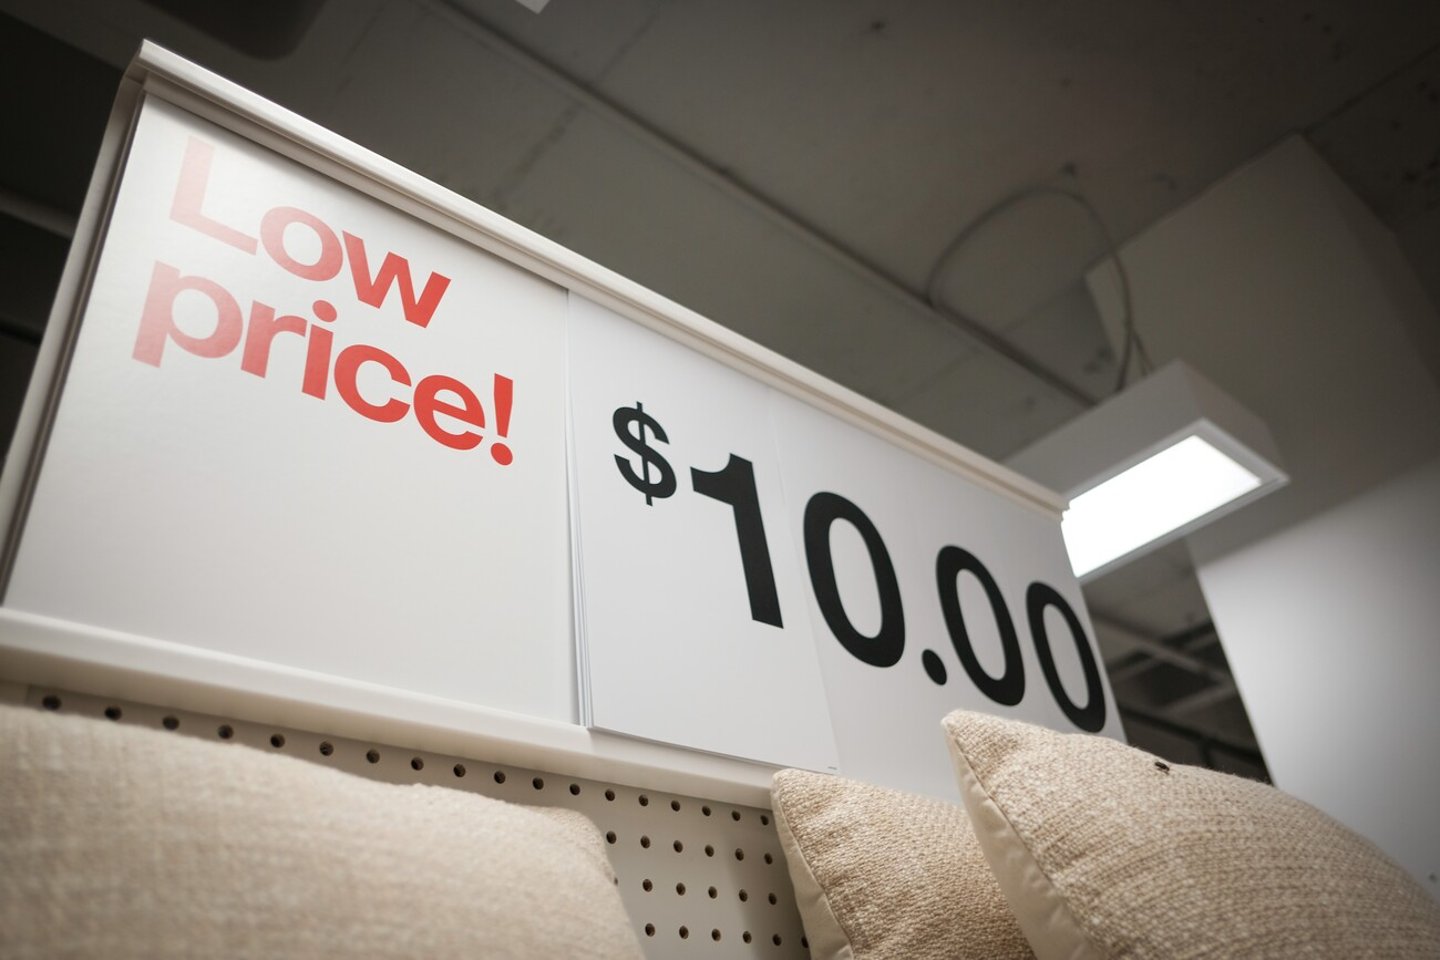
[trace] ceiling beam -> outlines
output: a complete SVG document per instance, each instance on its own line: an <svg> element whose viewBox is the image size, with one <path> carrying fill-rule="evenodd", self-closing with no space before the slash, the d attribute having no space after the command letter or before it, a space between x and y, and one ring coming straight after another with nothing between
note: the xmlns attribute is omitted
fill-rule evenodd
<svg viewBox="0 0 1440 960"><path fill-rule="evenodd" d="M1152 637L1135 627L1092 610L1091 619L1097 629L1103 629L1153 660L1163 662L1206 678L1216 683L1226 683L1232 681L1229 672L1179 649L1175 649L1162 640ZM1149 669L1154 665L1146 662L1121 664L1115 661L1108 661L1106 667L1112 684Z"/></svg>
<svg viewBox="0 0 1440 960"><path fill-rule="evenodd" d="M8 216L67 240L73 237L76 226L76 218L69 214L0 186L0 214Z"/></svg>
<svg viewBox="0 0 1440 960"><path fill-rule="evenodd" d="M960 333L971 345L981 347L1084 408L1096 405L1097 399L987 326L951 308L931 304L923 294L864 257L780 201L721 169L701 154L510 37L453 0L430 0L429 6L484 47L562 92L566 97L630 135L803 242L855 276L886 293L908 309L948 330Z"/></svg>
<svg viewBox="0 0 1440 960"><path fill-rule="evenodd" d="M1232 679L1225 681L1176 699L1165 704L1160 709L1160 715L1170 719L1177 719L1238 696L1238 691Z"/></svg>

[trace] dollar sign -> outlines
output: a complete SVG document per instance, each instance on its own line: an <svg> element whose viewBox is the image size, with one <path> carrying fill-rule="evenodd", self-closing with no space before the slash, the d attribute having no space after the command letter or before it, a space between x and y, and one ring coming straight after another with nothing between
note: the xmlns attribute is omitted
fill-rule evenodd
<svg viewBox="0 0 1440 960"><path fill-rule="evenodd" d="M620 407L615 410L612 419L614 429L621 442L641 458L641 471L637 474L630 460L620 455L614 457L623 478L646 497L646 505L653 505L653 498L667 498L676 491L676 480L673 470L666 459L650 446L646 438L647 429L653 433L655 440L668 444L668 438L664 430L652 416L644 412L642 404L638 400L634 407ZM658 470L658 478L651 480L651 464Z"/></svg>

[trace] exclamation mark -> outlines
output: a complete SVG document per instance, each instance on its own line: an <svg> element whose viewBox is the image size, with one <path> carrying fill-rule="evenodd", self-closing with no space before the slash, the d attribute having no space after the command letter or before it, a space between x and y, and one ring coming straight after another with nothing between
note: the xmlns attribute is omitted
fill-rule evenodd
<svg viewBox="0 0 1440 960"><path fill-rule="evenodd" d="M494 395L495 429L496 435L500 438L508 437L513 401L513 380L497 373L494 377ZM507 444L492 441L490 448L491 457L500 465L509 465L513 460L513 454Z"/></svg>

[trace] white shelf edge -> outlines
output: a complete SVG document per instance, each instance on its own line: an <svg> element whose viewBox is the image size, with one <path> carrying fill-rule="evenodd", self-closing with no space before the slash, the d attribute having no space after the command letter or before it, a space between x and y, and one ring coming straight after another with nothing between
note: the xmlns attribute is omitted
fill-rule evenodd
<svg viewBox="0 0 1440 960"><path fill-rule="evenodd" d="M508 763L720 801L768 808L772 767L588 730L583 726L451 701L122 632L0 608L0 682L51 687L233 717L408 748L430 750L496 763Z"/></svg>

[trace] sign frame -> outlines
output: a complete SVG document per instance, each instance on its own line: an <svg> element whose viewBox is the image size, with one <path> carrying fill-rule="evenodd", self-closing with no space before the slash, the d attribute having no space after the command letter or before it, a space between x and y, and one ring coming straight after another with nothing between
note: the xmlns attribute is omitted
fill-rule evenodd
<svg viewBox="0 0 1440 960"><path fill-rule="evenodd" d="M147 40L122 78L0 483L0 689L13 692L18 684L44 683L212 710L221 702L235 716L325 725L325 729L443 749L479 749L500 760L552 761L578 773L589 771L739 802L766 802L771 767L492 709L456 703L25 613L3 606L26 516L34 492L119 182L141 107L149 98L167 102L595 303L711 359L1045 517L1058 528L1066 503L1059 495L740 335L176 55Z"/></svg>

